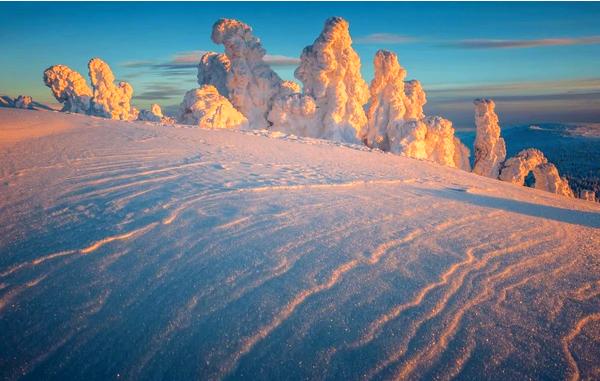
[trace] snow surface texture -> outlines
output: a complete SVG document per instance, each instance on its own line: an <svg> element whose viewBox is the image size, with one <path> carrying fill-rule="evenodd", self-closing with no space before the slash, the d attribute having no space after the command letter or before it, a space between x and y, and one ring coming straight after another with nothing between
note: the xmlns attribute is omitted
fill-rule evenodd
<svg viewBox="0 0 600 381"><path fill-rule="evenodd" d="M273 99L280 91L282 79L262 60L266 53L259 40L252 33L252 29L241 21L230 19L221 19L214 24L212 32L212 39L215 43L224 45L226 55L230 62L230 66L227 72L227 82L228 96L231 102L249 121L251 127L257 129L264 129L270 126L267 117L273 103ZM215 70L211 70L211 74L221 70L218 64L214 63Z"/></svg>
<svg viewBox="0 0 600 381"><path fill-rule="evenodd" d="M406 75L405 69L400 66L396 54L385 50L380 50L375 54L374 65L375 75L370 87L371 96L367 114L369 123L360 135L368 146L415 158L430 160L447 166L456 167L470 171L469 150L454 135L454 130L451 122L440 117L424 117L423 107L426 102L426 95L419 82L415 81L404 82Z"/></svg>
<svg viewBox="0 0 600 381"><path fill-rule="evenodd" d="M356 143L360 141L359 133L367 126L367 119L363 106L369 101L369 88L360 73L360 59L357 53L352 49L348 22L338 16L327 19L322 32L312 45L305 47L302 53L300 66L295 70L295 75L303 84L304 94L314 98L317 107L315 128L319 129L317 133L311 135L315 137L337 141Z"/></svg>
<svg viewBox="0 0 600 381"><path fill-rule="evenodd" d="M177 119L180 123L185 124L194 125L203 128L248 128L248 120L237 110L233 106L228 99L221 95L215 86L209 85L205 85L200 88L191 90L186 93L183 102L181 103Z"/></svg>
<svg viewBox="0 0 600 381"><path fill-rule="evenodd" d="M197 78L199 86L208 85L214 85L222 96L229 97L229 91L227 87L227 75L231 68L231 64L228 58L225 54L212 52L208 52L203 54L198 65L198 71Z"/></svg>
<svg viewBox="0 0 600 381"><path fill-rule="evenodd" d="M519 186L427 162L321 140L296 138L280 133L209 130L107 120L81 115L11 109L0 109L0 359L4 379L348 379L487 379L495 375L503 379L597 379L600 333L600 278L596 265L600 260L600 205Z"/></svg>
<svg viewBox="0 0 600 381"><path fill-rule="evenodd" d="M506 156L506 148L504 139L500 137L500 130L499 121L495 111L495 104L492 100L486 99L477 99L474 101L475 109L476 137L474 145L474 153L475 157L473 169L473 172L479 175L494 178L498 178L502 164L505 160Z"/></svg>
<svg viewBox="0 0 600 381"><path fill-rule="evenodd" d="M98 58L92 58L88 64L89 74L93 90L93 96L90 103L90 114L107 118L121 120L133 120L137 118L135 111L133 113L130 103L133 93L133 88L129 83L121 81L116 85L114 75L108 64Z"/></svg>
<svg viewBox="0 0 600 381"><path fill-rule="evenodd" d="M536 149L527 149L518 153L516 156L506 160L501 170L499 177L500 180L510 182L514 184L524 185L526 176L532 171L535 181L534 188L570 197L575 197L566 179L560 177L557 168L547 160L543 153Z"/></svg>
<svg viewBox="0 0 600 381"><path fill-rule="evenodd" d="M57 101L63 105L62 111L76 113L81 113L85 114L89 112L90 106L90 100L93 94L83 77L77 72L64 65L54 65L44 71L44 84L49 87Z"/></svg>

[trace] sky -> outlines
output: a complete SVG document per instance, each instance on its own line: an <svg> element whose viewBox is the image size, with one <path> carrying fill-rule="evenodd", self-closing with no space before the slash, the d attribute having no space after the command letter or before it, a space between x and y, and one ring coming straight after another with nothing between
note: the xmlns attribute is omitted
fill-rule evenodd
<svg viewBox="0 0 600 381"><path fill-rule="evenodd" d="M447 117L460 129L474 128L472 99L489 96L496 101L502 125L549 122L600 122L600 3L534 3L342 2L228 2L76 3L18 3L2 2L0 6L1 63L0 78L0 94L14 96L26 94L41 102L56 102L42 80L43 70L54 64L65 64L87 77L87 61L93 57L100 57L110 64L117 78L131 83L135 91L133 102L138 108L148 108L152 102L171 109L181 102L185 91L197 87L195 67L203 51L223 52L223 47L212 42L210 36L213 23L221 18L235 18L249 24L267 51L266 61L285 79L294 79L293 73L302 50L316 39L328 17L340 16L349 21L353 45L361 57L363 77L369 83L373 76L373 57L378 48L394 51L408 74L407 79L420 79L428 97L425 113Z"/></svg>

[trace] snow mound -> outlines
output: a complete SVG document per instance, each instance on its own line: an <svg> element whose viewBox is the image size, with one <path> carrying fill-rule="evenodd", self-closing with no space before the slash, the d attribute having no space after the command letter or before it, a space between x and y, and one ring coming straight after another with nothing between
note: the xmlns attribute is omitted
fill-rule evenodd
<svg viewBox="0 0 600 381"><path fill-rule="evenodd" d="M215 86L209 85L205 85L200 88L191 90L186 93L180 107L177 119L180 123L185 124L198 126L202 128L216 128L220 129L243 128L248 128L248 120L238 111L233 106L228 99L221 95Z"/></svg>
<svg viewBox="0 0 600 381"><path fill-rule="evenodd" d="M83 77L77 72L64 65L54 65L45 70L43 78L45 85L51 89L53 95L63 106L62 111L66 112L79 113L85 114L89 112L90 106L90 100L93 94Z"/></svg>
<svg viewBox="0 0 600 381"><path fill-rule="evenodd" d="M498 178L502 164L506 157L506 146L503 138L500 137L500 131L499 120L495 112L495 104L492 100L486 99L478 99L474 100L475 110L476 136L474 146L474 151L475 159L473 168L473 172L479 175L494 178Z"/></svg>
<svg viewBox="0 0 600 381"><path fill-rule="evenodd" d="M26 109L33 109L33 100L31 96L27 96L19 95L14 101L14 106L15 108Z"/></svg>
<svg viewBox="0 0 600 381"><path fill-rule="evenodd" d="M349 32L348 22L339 17L332 17L327 20L322 32L312 45L305 47L302 53L300 66L295 70L295 76L303 83L305 95L314 98L317 107L316 114L317 126L316 137L338 141L342 141L351 143L360 141L359 134L367 124L367 118L363 107L369 100L369 88L360 73L360 58L351 46L352 42Z"/></svg>
<svg viewBox="0 0 600 381"><path fill-rule="evenodd" d="M231 102L249 121L251 128L261 129L270 127L267 117L273 103L273 99L280 91L282 80L263 59L266 53L258 38L253 36L251 27L240 21L231 19L221 19L214 24L212 32L212 39L215 43L224 45L226 55L230 63L230 67L226 74L227 82L228 96Z"/></svg>
<svg viewBox="0 0 600 381"><path fill-rule="evenodd" d="M222 96L229 97L229 91L227 87L227 75L231 68L231 64L228 58L225 54L212 52L208 52L203 54L198 65L198 71L197 78L199 86L208 85L214 85Z"/></svg>
<svg viewBox="0 0 600 381"><path fill-rule="evenodd" d="M156 104L152 104L150 110L141 110L137 116L137 120L142 121L147 121L165 124L166 125L171 125L175 123L175 120L167 116L163 115L160 105Z"/></svg>
<svg viewBox="0 0 600 381"><path fill-rule="evenodd" d="M469 150L454 135L454 130L450 121L440 117L424 117L423 107L426 102L426 94L417 80L405 82L406 70L400 66L396 54L385 50L379 50L376 54L374 60L375 75L370 87L370 98L368 112L368 123L366 127L361 133L361 137L368 146L415 158L434 161L443 165L469 170Z"/></svg>
<svg viewBox="0 0 600 381"><path fill-rule="evenodd" d="M136 112L131 107L130 102L133 95L133 88L129 83L121 81L116 85L114 75L108 64L99 58L92 58L88 64L89 74L93 90L93 96L90 105L90 114L107 118L121 120L134 120L136 116Z"/></svg>

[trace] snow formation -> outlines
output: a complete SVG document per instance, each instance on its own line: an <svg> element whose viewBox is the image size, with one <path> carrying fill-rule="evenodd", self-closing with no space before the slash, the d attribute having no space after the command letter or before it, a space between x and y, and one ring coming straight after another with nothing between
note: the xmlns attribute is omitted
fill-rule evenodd
<svg viewBox="0 0 600 381"><path fill-rule="evenodd" d="M506 160L500 172L499 179L505 181L520 185L524 185L525 179L531 171L535 180L534 188L571 197L575 197L566 178L561 178L555 165L549 162L542 152L537 149L530 148L520 152L515 156Z"/></svg>
<svg viewBox="0 0 600 381"><path fill-rule="evenodd" d="M473 172L479 175L494 178L498 178L502 164L506 157L506 148L504 139L500 137L500 131L499 120L494 110L496 105L492 100L486 99L478 99L474 100L475 110L476 136L474 146L474 151L475 159L473 168Z"/></svg>
<svg viewBox="0 0 600 381"><path fill-rule="evenodd" d="M543 163L533 169L533 173L535 180L534 188L569 197L574 197L574 194L570 187L568 182L565 178L561 178L555 165L551 163Z"/></svg>
<svg viewBox="0 0 600 381"><path fill-rule="evenodd" d="M248 127L248 120L237 110L233 106L228 99L221 95L215 86L211 85L205 85L200 88L191 90L186 93L183 102L181 103L177 119L180 123L198 126L202 128L244 128Z"/></svg>
<svg viewBox="0 0 600 381"><path fill-rule="evenodd" d="M363 108L369 98L369 88L360 73L360 59L357 53L352 49L348 22L339 17L332 17L327 20L322 32L312 45L305 47L302 53L300 66L295 70L295 75L304 85L304 94L314 98L317 108L316 113L317 129L316 137L338 141L353 142L359 142L359 132L364 129L367 124L367 118Z"/></svg>
<svg viewBox="0 0 600 381"><path fill-rule="evenodd" d="M137 120L144 121L156 122L160 122L164 124L173 124L175 121L168 117L163 115L161 108L158 104L152 104L150 110L141 110L138 115Z"/></svg>
<svg viewBox="0 0 600 381"><path fill-rule="evenodd" d="M28 109L33 109L33 100L31 96L24 95L19 95L14 101L14 106L15 108Z"/></svg>
<svg viewBox="0 0 600 381"><path fill-rule="evenodd" d="M368 123L361 133L361 137L368 146L415 158L434 161L444 165L469 170L469 150L454 135L454 130L450 121L440 117L425 117L423 107L426 102L426 95L419 82L415 80L405 82L406 70L399 64L396 54L384 50L380 50L376 53L374 61L375 75L370 87L370 98L368 112Z"/></svg>
<svg viewBox="0 0 600 381"><path fill-rule="evenodd" d="M45 70L43 78L45 85L49 87L57 101L64 105L62 111L76 113L88 113L90 108L90 100L93 94L83 77L77 72L64 65L54 65Z"/></svg>
<svg viewBox="0 0 600 381"><path fill-rule="evenodd" d="M267 117L272 105L274 97L279 94L282 80L263 59L266 53L258 38L253 36L251 27L240 21L231 19L221 19L214 24L212 31L212 39L215 43L224 45L226 55L230 62L230 66L226 76L226 81L228 92L228 96L232 103L248 120L252 128L262 129L270 126ZM212 62L211 67L221 65ZM217 69L209 71L212 73L218 71Z"/></svg>
<svg viewBox="0 0 600 381"><path fill-rule="evenodd" d="M135 111L133 113L130 103L133 93L133 88L129 83L121 81L116 85L114 75L108 64L99 58L93 58L88 62L89 74L93 90L93 97L90 104L90 114L112 119L125 120L134 119Z"/></svg>
<svg viewBox="0 0 600 381"><path fill-rule="evenodd" d="M227 87L227 75L231 67L231 63L225 54L212 52L207 52L202 56L198 65L198 71L197 78L199 86L208 85L214 85L222 96L229 97L229 91Z"/></svg>

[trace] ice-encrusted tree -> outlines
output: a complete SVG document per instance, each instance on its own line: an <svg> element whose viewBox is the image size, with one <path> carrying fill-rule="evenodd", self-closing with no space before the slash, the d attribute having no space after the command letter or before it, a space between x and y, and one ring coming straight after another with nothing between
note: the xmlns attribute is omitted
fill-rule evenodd
<svg viewBox="0 0 600 381"><path fill-rule="evenodd" d="M479 175L494 178L498 178L502 164L506 158L506 148L504 140L500 135L500 129L498 116L495 112L495 104L492 100L486 99L474 99L475 111L476 135L474 146L474 161L473 172Z"/></svg>
<svg viewBox="0 0 600 381"><path fill-rule="evenodd" d="M114 75L108 64L99 58L92 58L88 64L89 74L93 90L93 95L90 105L90 114L113 119L126 120L135 119L137 116L131 106L130 102L133 95L133 87L127 82L121 81L116 84Z"/></svg>
<svg viewBox="0 0 600 381"><path fill-rule="evenodd" d="M368 86L362 77L360 71L360 58L353 48L347 21L340 17L332 17L326 21L322 32L312 45L305 47L302 53L300 66L295 70L295 76L303 83L305 95L314 98L316 105L316 119L320 130L317 137L332 140L350 142L359 142L359 134L367 124L367 119L363 106L368 102L369 96Z"/></svg>
<svg viewBox="0 0 600 381"><path fill-rule="evenodd" d="M194 125L203 128L244 128L248 127L248 120L237 110L233 106L228 99L221 95L214 85L205 85L200 88L191 90L186 93L178 112L177 119L180 123L185 124Z"/></svg>
<svg viewBox="0 0 600 381"><path fill-rule="evenodd" d="M63 105L62 112L82 113L85 114L89 112L90 106L90 100L93 94L90 88L83 77L79 73L64 65L54 65L44 70L43 80L46 86L50 88L57 101Z"/></svg>
<svg viewBox="0 0 600 381"><path fill-rule="evenodd" d="M214 85L222 96L229 97L229 91L227 87L227 75L231 68L231 63L225 54L213 52L205 52L202 56L198 65L197 81L200 86L207 85Z"/></svg>
<svg viewBox="0 0 600 381"><path fill-rule="evenodd" d="M252 128L267 128L271 125L266 118L271 109L274 97L279 94L282 80L263 59L266 53L259 40L253 35L251 27L240 21L232 19L221 19L214 24L212 31L212 41L218 44L222 44L225 48L225 53L230 63L230 67L226 74L227 81L228 97L233 105L247 118Z"/></svg>
<svg viewBox="0 0 600 381"><path fill-rule="evenodd" d="M427 100L426 95L419 82L415 80L405 82L406 72L399 64L396 54L385 50L379 50L375 56L374 63L375 75L370 86L370 98L368 112L368 123L366 127L361 133L361 137L368 146L415 158L434 161L444 165L469 170L469 150L454 135L454 128L449 120L439 117L425 117L423 107Z"/></svg>

